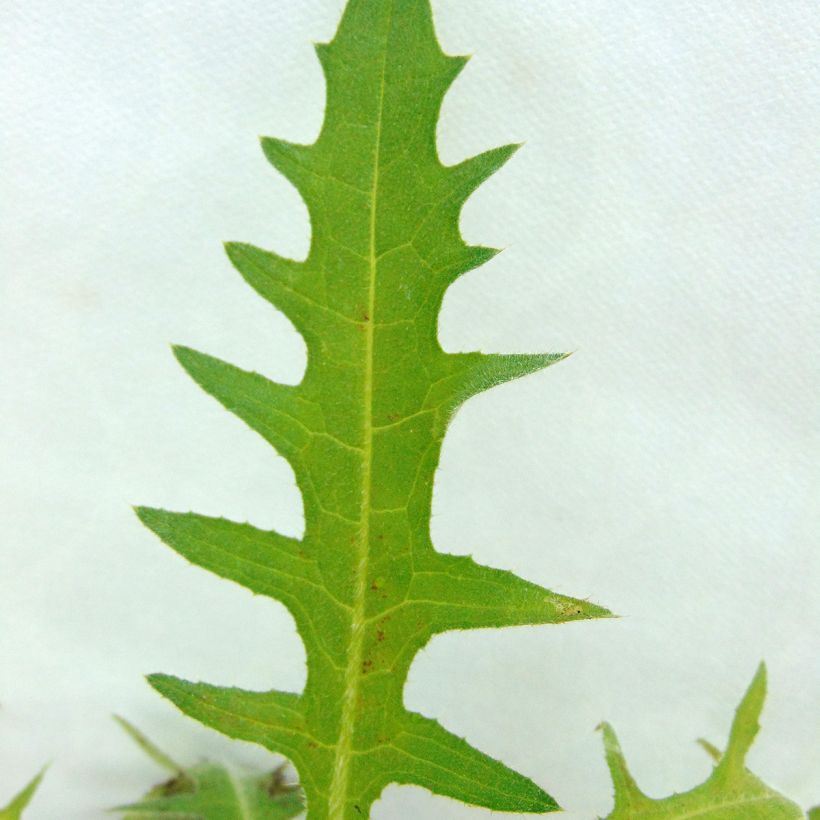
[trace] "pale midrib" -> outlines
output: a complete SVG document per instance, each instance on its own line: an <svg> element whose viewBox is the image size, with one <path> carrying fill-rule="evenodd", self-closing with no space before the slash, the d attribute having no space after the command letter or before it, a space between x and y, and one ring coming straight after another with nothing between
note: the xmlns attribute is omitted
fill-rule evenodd
<svg viewBox="0 0 820 820"><path fill-rule="evenodd" d="M237 808L239 813L237 816L243 820L252 820L252 818L244 790L241 784L234 773L226 767L227 772L230 783L235 795Z"/></svg>
<svg viewBox="0 0 820 820"><path fill-rule="evenodd" d="M393 4L391 1L386 26L386 40L382 64L374 153L373 183L371 190L369 238L369 268L368 301L365 346L365 369L363 389L363 448L362 499L358 548L358 559L351 625L351 636L347 661L339 738L328 801L328 820L343 820L347 801L356 707L358 699L366 620L366 601L369 554L373 439L373 381L376 277L378 262L376 251L377 210L380 157L386 74L387 48L392 24Z"/></svg>

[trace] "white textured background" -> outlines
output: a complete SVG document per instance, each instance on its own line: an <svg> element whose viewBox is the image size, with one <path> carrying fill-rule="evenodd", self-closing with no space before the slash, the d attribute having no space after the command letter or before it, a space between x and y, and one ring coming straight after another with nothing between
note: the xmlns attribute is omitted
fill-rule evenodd
<svg viewBox="0 0 820 820"><path fill-rule="evenodd" d="M436 639L412 667L406 702L542 783L579 820L608 812L611 791L595 726L604 717L615 724L640 784L655 797L690 787L707 776L709 762L692 741L701 734L723 744L734 709L761 658L770 665L770 694L751 767L807 807L820 800L819 316L820 208L820 11L815 0L435 0L437 24L445 50L476 55L446 100L440 131L441 154L448 163L500 143L526 139L527 147L466 206L462 229L470 241L508 246L509 251L451 288L440 322L446 348L492 351L577 350L568 363L472 400L458 415L446 442L435 495L434 539L441 550L468 553L568 594L591 597L625 616L621 621L452 634ZM282 380L298 381L305 352L293 329L231 272L219 241L241 239L297 256L307 248L307 212L294 190L263 161L256 134L312 141L322 118L324 84L309 42L332 36L343 0L4 1L0 34L1 324L0 797L11 793L47 759L54 763L29 814L31 820L103 818L102 808L135 796L162 776L112 725L110 711L126 714L182 761L204 754L264 765L265 751L227 741L179 715L142 683L141 674L156 670L246 687L298 689L304 681L304 655L285 609L189 566L138 525L128 505L137 502L224 515L299 534L302 508L289 468L259 439L195 387L173 361L166 343L181 341ZM389 788L374 818L478 818L485 814L413 788Z"/></svg>

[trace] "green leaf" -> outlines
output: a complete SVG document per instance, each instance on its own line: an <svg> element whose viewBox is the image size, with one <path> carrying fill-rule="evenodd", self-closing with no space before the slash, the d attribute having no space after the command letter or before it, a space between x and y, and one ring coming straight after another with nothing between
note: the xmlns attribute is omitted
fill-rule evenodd
<svg viewBox="0 0 820 820"><path fill-rule="evenodd" d="M226 767L206 762L187 768L180 767L128 722L118 716L117 721L141 749L160 766L173 773L171 779L150 790L141 801L120 807L114 811L127 813L124 820L159 820L172 817L176 820L285 820L301 813L305 809L300 789L284 783L283 766L264 776L254 775L237 776Z"/></svg>
<svg viewBox="0 0 820 820"><path fill-rule="evenodd" d="M478 751L431 719L406 711L401 694L411 661L433 635L449 630L564 622L610 615L597 605L556 594L507 572L434 551L429 530L433 481L447 424L462 403L483 390L556 364L565 354L500 355L444 352L437 338L438 315L445 291L457 277L489 260L497 251L465 244L458 229L461 208L472 192L515 153L516 145L493 149L449 168L440 162L435 143L441 99L467 60L443 54L436 39L428 0L350 0L333 42L316 47L327 81L326 117L317 143L305 146L267 137L261 143L267 158L301 193L309 212L313 235L307 260L299 262L242 243L228 243L227 254L247 283L288 316L307 342L308 364L302 384L288 387L186 347L174 349L179 362L202 388L269 442L291 465L304 500L305 535L299 540L225 520L145 508L136 511L144 524L189 561L281 602L291 611L307 650L308 677L304 693L248 692L154 675L149 681L187 714L232 737L254 742L288 756L299 769L311 820L365 817L386 784L407 783L489 809L541 813L557 809L555 801L533 782Z"/></svg>
<svg viewBox="0 0 820 820"><path fill-rule="evenodd" d="M651 799L641 792L630 773L614 731L608 724L602 724L605 752L615 788L615 808L606 820L671 820L687 818L702 818L706 820L791 820L805 816L797 805L766 785L746 768L745 759L759 729L759 719L766 695L766 669L762 663L736 713L725 754L711 744L701 741L716 764L708 780L692 790L663 799Z"/></svg>
<svg viewBox="0 0 820 820"><path fill-rule="evenodd" d="M23 810L27 807L39 785L46 771L42 770L36 777L32 779L28 785L4 808L0 810L0 820L20 820Z"/></svg>

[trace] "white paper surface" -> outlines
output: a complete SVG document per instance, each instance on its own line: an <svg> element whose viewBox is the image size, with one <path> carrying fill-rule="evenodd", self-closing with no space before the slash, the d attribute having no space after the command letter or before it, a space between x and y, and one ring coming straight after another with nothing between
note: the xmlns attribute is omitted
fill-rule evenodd
<svg viewBox="0 0 820 820"><path fill-rule="evenodd" d="M703 781L710 766L695 737L724 743L734 709L762 657L770 664L770 694L750 766L805 807L820 802L819 432L820 14L814 0L629 0L436 0L436 23L446 51L476 55L444 103L439 146L446 163L511 140L528 145L466 205L462 231L471 242L509 247L506 253L453 285L441 315L441 337L448 350L578 351L568 362L470 401L451 426L436 483L433 535L437 547L510 569L562 593L592 598L624 616L618 621L452 634L435 639L412 667L405 701L542 784L578 820L608 813L612 793L595 724L606 718L616 726L639 784L656 797ZM241 239L297 256L308 248L307 212L294 190L266 164L255 139L259 133L312 141L321 123L324 88L310 42L332 37L343 0L133 2L9 0L0 32L1 323L0 798L13 794L45 761L54 761L27 817L36 820L104 818L104 808L133 798L162 777L108 719L122 712L183 762L207 755L252 765L269 764L265 750L228 741L178 714L141 680L152 670L251 688L300 689L305 657L285 609L186 564L139 525L128 506L137 503L222 515L298 535L302 508L289 467L256 436L197 389L173 361L167 343L182 342L281 380L297 382L305 349L288 322L249 290L231 270L219 242ZM373 818L479 818L487 813L413 789L390 787Z"/></svg>

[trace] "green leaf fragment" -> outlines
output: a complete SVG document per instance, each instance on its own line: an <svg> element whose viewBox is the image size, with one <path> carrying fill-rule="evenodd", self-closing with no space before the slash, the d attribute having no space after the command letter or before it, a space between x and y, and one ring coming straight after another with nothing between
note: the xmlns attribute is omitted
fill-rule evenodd
<svg viewBox="0 0 820 820"><path fill-rule="evenodd" d="M34 777L24 789L16 795L12 801L4 808L0 810L0 820L20 820L23 810L28 806L42 779L46 770L42 770L38 775Z"/></svg>
<svg viewBox="0 0 820 820"><path fill-rule="evenodd" d="M702 818L706 820L792 820L805 817L797 805L768 786L745 767L746 756L759 730L759 719L766 695L766 668L762 663L735 714L726 751L722 753L712 744L700 741L716 764L708 780L692 790L663 799L650 799L640 790L629 771L618 740L611 726L602 723L605 752L615 789L615 808L606 820L630 820L635 817L650 820L682 820L686 818Z"/></svg>
<svg viewBox="0 0 820 820"><path fill-rule="evenodd" d="M300 789L285 783L282 766L267 775L250 775L238 776L225 766L205 762L189 768L182 768L129 723L121 718L115 718L140 748L160 766L172 772L174 777L152 789L138 802L118 807L115 811L126 813L123 820L158 820L172 817L176 820L285 820L304 812L304 802Z"/></svg>
<svg viewBox="0 0 820 820"><path fill-rule="evenodd" d="M166 753L161 750L134 726L127 720L115 714L114 719L139 748L160 767L177 774L183 773L184 768L171 759Z"/></svg>
<svg viewBox="0 0 820 820"><path fill-rule="evenodd" d="M486 389L553 365L565 354L499 355L444 352L437 339L438 314L446 289L457 277L489 260L497 250L466 245L459 231L460 211L469 194L512 156L517 146L498 147L449 168L441 164L435 143L441 99L467 60L443 54L436 39L428 0L350 0L333 42L316 47L328 84L325 122L316 144L300 145L267 137L261 143L267 158L301 193L310 214L312 237L308 258L301 263L240 242L225 245L230 260L253 289L286 314L306 341L309 363L299 386L285 386L184 346L174 349L180 363L203 389L269 442L291 465L304 500L305 534L298 540L226 520L146 508L136 511L144 524L189 561L283 603L290 610L306 647L308 675L303 693L249 692L154 675L149 681L184 712L232 737L254 742L288 756L299 770L311 820L368 817L371 804L389 783L419 784L437 793L496 810L540 813L557 809L555 801L535 784L403 705L402 691L412 659L433 635L449 630L564 622L610 615L603 607L553 593L507 572L434 551L429 530L433 481L447 424L462 402Z"/></svg>
<svg viewBox="0 0 820 820"><path fill-rule="evenodd" d="M697 742L712 759L715 763L719 762L722 756L721 750L707 740L700 738Z"/></svg>

